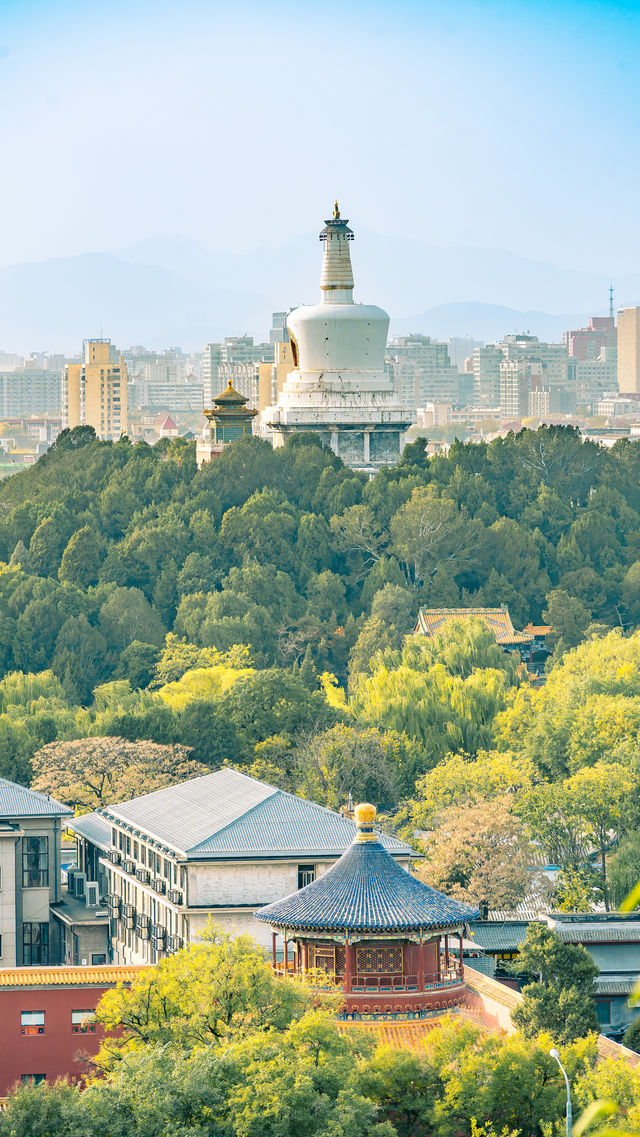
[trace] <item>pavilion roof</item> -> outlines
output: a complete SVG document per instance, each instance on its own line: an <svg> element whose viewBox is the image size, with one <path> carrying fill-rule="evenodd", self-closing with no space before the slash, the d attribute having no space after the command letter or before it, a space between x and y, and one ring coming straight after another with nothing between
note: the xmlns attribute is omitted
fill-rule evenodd
<svg viewBox="0 0 640 1137"><path fill-rule="evenodd" d="M276 927L305 931L399 932L404 931L422 931L460 927L478 914L477 910L451 899L420 881L398 865L374 833L363 838L360 831L351 845L335 864L312 883L283 899L257 910L254 916Z"/></svg>
<svg viewBox="0 0 640 1137"><path fill-rule="evenodd" d="M420 608L415 632L432 637L437 635L454 620L467 620L472 617L481 619L491 631L495 633L497 643L502 646L531 643L533 636L528 632L519 632L514 629L508 610L500 608L476 608L444 608L434 609Z"/></svg>

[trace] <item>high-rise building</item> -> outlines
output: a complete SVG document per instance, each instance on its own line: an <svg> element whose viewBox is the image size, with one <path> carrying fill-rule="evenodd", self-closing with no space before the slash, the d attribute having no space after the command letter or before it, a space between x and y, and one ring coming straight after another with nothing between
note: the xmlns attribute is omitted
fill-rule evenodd
<svg viewBox="0 0 640 1137"><path fill-rule="evenodd" d="M123 358L111 344L109 339L85 340L82 363L68 364L65 368L62 385L62 409L64 426L72 428L81 425L92 425L100 439L116 441L126 432L128 407L127 398L127 368Z"/></svg>
<svg viewBox="0 0 640 1137"><path fill-rule="evenodd" d="M395 396L392 383L385 369L385 349L389 324L389 315L377 306L354 303L354 284L349 245L354 236L335 203L333 218L327 220L320 236L324 246L321 280L321 303L299 308L290 313L287 321L295 366L288 376L276 404L266 408L262 416L263 427L272 434L275 446L282 446L289 435L302 431L315 431L349 466L372 474L379 466L396 462L401 452L402 439L412 417Z"/></svg>
<svg viewBox="0 0 640 1137"><path fill-rule="evenodd" d="M531 366L522 360L512 359L503 359L500 365L500 412L503 417L516 419L528 414L528 398L531 387Z"/></svg>
<svg viewBox="0 0 640 1137"><path fill-rule="evenodd" d="M259 408L260 412L277 402L288 375L294 368L293 349L287 333L287 340L274 340L275 359L273 363L266 362L258 364L259 372Z"/></svg>
<svg viewBox="0 0 640 1137"><path fill-rule="evenodd" d="M477 341L470 337L450 337L448 341L448 351L451 362L460 372L466 371L465 364L467 360L472 358L475 349L484 346L483 341Z"/></svg>
<svg viewBox="0 0 640 1137"><path fill-rule="evenodd" d="M607 317L591 317L586 328L577 329L565 332L563 336L563 342L567 348L569 356L583 362L600 360L604 351L609 360L614 359L617 345L615 319L612 315Z"/></svg>
<svg viewBox="0 0 640 1137"><path fill-rule="evenodd" d="M618 313L618 331L617 335L618 351L618 389L620 393L633 394L640 392L640 306L621 309Z"/></svg>
<svg viewBox="0 0 640 1137"><path fill-rule="evenodd" d="M497 345L488 345L474 348L472 357L473 379L473 398L476 406L497 407L500 399L500 365L505 356Z"/></svg>
<svg viewBox="0 0 640 1137"><path fill-rule="evenodd" d="M221 387L225 387L230 379L237 390L246 395L253 402L258 403L258 365L262 362L272 363L274 358L274 344L255 344L252 335L242 337L226 337L223 344L212 343L205 346L202 357L202 372L204 404L206 408L211 407L213 399Z"/></svg>
<svg viewBox="0 0 640 1137"><path fill-rule="evenodd" d="M21 369L0 371L0 418L4 419L16 416L56 414L60 412L62 392L61 387L62 373L44 369Z"/></svg>
<svg viewBox="0 0 640 1137"><path fill-rule="evenodd" d="M386 347L386 369L393 379L395 393L404 407L413 411L428 401L450 401L456 404L459 400L459 371L451 362L448 345L434 340L424 335L396 336Z"/></svg>

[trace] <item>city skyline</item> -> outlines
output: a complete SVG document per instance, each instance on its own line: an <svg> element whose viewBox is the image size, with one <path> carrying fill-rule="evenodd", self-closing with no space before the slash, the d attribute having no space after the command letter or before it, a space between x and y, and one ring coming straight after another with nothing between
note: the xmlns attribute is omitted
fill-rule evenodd
<svg viewBox="0 0 640 1137"><path fill-rule="evenodd" d="M243 2L232 10L188 0L177 10L164 3L113 3L106 12L71 0L5 1L0 22L0 86L12 113L0 130L3 159L12 176L3 182L4 215L10 218L0 262L5 265L98 251L114 252L157 234L182 234L215 251L242 252L280 243L283 234L301 235L337 192L364 229L441 246L501 249L568 268L615 276L634 273L640 258L640 241L632 224L638 178L638 83L634 65L640 36L640 7L636 4L457 3L446 12L433 3L324 4L321 10Z"/></svg>

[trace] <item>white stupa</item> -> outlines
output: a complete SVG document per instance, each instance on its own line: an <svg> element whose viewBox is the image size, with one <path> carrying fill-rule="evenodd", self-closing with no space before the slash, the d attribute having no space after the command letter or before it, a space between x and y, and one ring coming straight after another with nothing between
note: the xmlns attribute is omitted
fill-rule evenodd
<svg viewBox="0 0 640 1137"><path fill-rule="evenodd" d="M281 446L292 432L314 431L351 467L371 473L381 466L398 461L402 437L412 421L394 394L392 382L383 369L389 322L388 313L376 306L353 303L354 285L349 243L354 239L335 202L333 219L327 220L320 236L324 249L321 279L321 304L300 307L289 314L287 320L295 368L288 376L275 406L267 407L262 414L262 426L272 434L274 446Z"/></svg>

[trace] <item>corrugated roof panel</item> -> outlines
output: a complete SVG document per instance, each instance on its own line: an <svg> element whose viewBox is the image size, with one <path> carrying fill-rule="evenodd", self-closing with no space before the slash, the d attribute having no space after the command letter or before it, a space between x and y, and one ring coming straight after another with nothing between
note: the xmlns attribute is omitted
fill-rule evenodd
<svg viewBox="0 0 640 1137"><path fill-rule="evenodd" d="M274 855L292 854L297 856L332 855L340 856L353 840L356 830L354 821L315 803L281 791L277 791L225 828L189 850L189 856L196 857ZM380 834L380 840L392 854L408 856L414 855L411 847L389 835Z"/></svg>
<svg viewBox="0 0 640 1137"><path fill-rule="evenodd" d="M50 816L73 815L73 810L44 794L34 791L0 777L0 817L15 818L30 816Z"/></svg>
<svg viewBox="0 0 640 1137"><path fill-rule="evenodd" d="M95 812L74 819L68 823L67 828L100 848L105 850L111 848L111 826L99 813Z"/></svg>
<svg viewBox="0 0 640 1137"><path fill-rule="evenodd" d="M278 792L275 788L231 769L226 768L137 798L128 802L111 805L105 808L102 815L124 821L183 853L213 836L265 799Z"/></svg>

